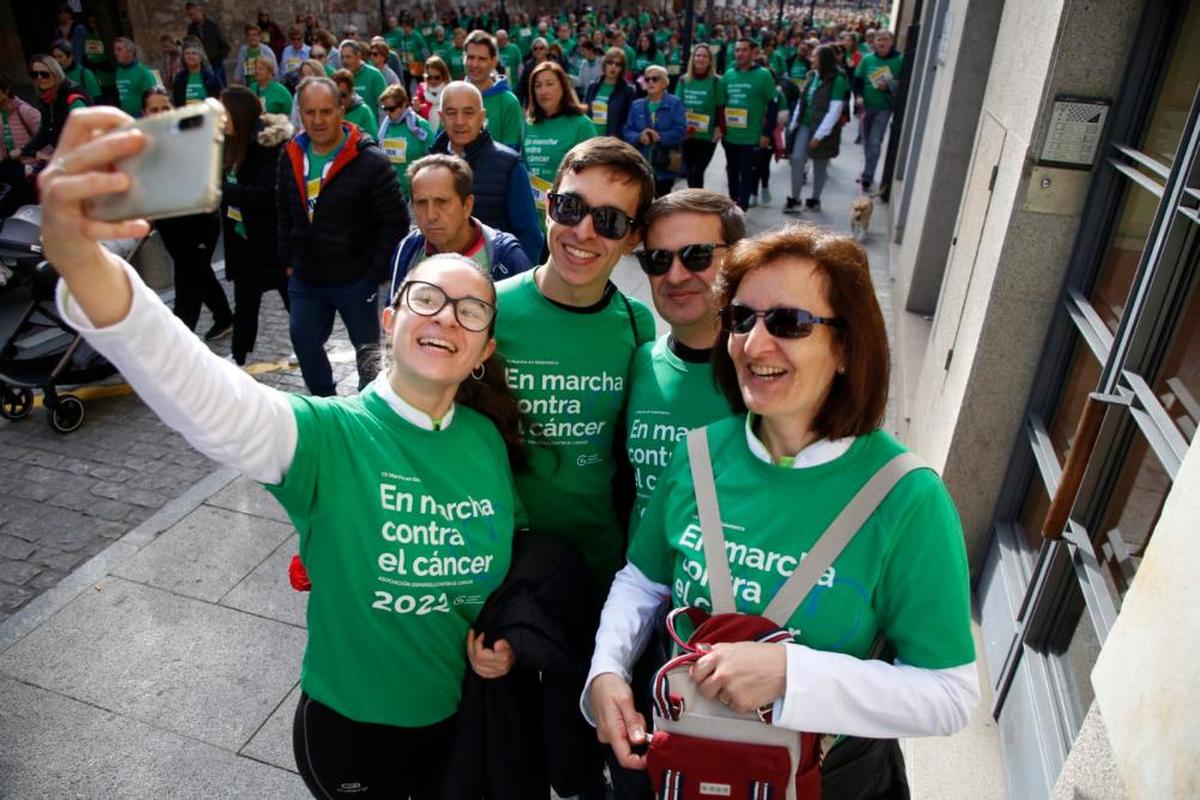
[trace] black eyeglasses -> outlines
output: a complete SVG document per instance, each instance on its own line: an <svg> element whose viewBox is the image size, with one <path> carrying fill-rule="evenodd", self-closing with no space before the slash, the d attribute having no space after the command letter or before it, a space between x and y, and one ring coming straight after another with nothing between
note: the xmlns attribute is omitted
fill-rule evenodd
<svg viewBox="0 0 1200 800"><path fill-rule="evenodd" d="M421 316L431 317L437 315L448 303L453 305L456 320L464 329L474 332L486 331L495 319L496 309L494 305L478 298L469 296L456 298L449 297L444 290L435 284L422 281L409 281L402 286L392 306L397 307L403 298L410 310Z"/></svg>
<svg viewBox="0 0 1200 800"><path fill-rule="evenodd" d="M574 226L580 223L585 216L591 216L596 233L602 237L612 240L620 240L630 233L636 226L636 220L619 209L610 206L590 207L577 195L552 192L548 195L547 214L554 222L569 226Z"/></svg>
<svg viewBox="0 0 1200 800"><path fill-rule="evenodd" d="M846 325L842 318L819 317L803 309L788 307L776 307L761 311L742 304L732 303L719 310L719 316L723 329L732 334L749 334L757 323L757 318L762 317L768 333L774 337L788 339L804 338L812 334L814 324L822 324L841 329Z"/></svg>
<svg viewBox="0 0 1200 800"><path fill-rule="evenodd" d="M716 249L728 247L721 244L705 243L685 245L676 251L667 249L644 249L635 253L642 269L647 275L656 276L665 275L670 269L677 254L683 266L690 272L700 272L710 268Z"/></svg>
<svg viewBox="0 0 1200 800"><path fill-rule="evenodd" d="M29 77L32 79L48 79L52 77L52 73L48 71L36 70L31 70L29 73Z"/></svg>

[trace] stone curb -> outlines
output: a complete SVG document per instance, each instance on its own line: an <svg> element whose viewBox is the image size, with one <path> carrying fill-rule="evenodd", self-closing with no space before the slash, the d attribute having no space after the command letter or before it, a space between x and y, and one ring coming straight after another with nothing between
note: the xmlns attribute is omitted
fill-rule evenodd
<svg viewBox="0 0 1200 800"><path fill-rule="evenodd" d="M87 589L112 571L127 562L162 532L176 524L240 475L239 471L229 467L219 467L199 482L69 574L55 586L38 596L19 611L0 624L0 653L4 652L57 613Z"/></svg>

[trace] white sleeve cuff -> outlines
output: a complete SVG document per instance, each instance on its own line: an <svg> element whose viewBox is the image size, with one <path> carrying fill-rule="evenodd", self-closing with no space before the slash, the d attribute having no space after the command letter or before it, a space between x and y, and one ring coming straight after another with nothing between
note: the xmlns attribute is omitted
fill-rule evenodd
<svg viewBox="0 0 1200 800"><path fill-rule="evenodd" d="M947 669L927 669L875 660L865 660L842 654L818 651L802 645L787 644L787 678L785 694L775 705L774 725L800 731L879 738L890 738L949 735L965 727L971 711L979 703L980 691L975 662Z"/></svg>
<svg viewBox="0 0 1200 800"><path fill-rule="evenodd" d="M826 113L813 137L822 140L829 136L840 118L844 101L838 100L832 100Z"/></svg>
<svg viewBox="0 0 1200 800"><path fill-rule="evenodd" d="M112 325L97 329L76 302L62 280L58 283L56 300L60 315L119 370L143 401L170 427L181 433L193 447L210 458L236 468L255 480L268 483L280 483L295 453L298 437L295 417L283 393L259 383L235 365L218 357L166 307L125 260L120 260L133 293L128 316Z"/></svg>
<svg viewBox="0 0 1200 800"><path fill-rule="evenodd" d="M633 564L627 563L615 576L601 615L591 665L580 700L580 707L585 719L594 727L596 723L590 701L591 682L599 675L606 673L616 673L626 682L630 681L633 667L654 632L653 627L659 608L670 599L670 587L652 581Z"/></svg>

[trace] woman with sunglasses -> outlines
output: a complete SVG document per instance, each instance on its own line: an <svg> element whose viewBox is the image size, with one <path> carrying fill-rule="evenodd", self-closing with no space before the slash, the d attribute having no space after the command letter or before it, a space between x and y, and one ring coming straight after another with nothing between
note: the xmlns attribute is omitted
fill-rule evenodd
<svg viewBox="0 0 1200 800"><path fill-rule="evenodd" d="M586 108L580 103L568 76L558 63L548 60L533 67L530 77L532 92L526 106L526 123L521 153L528 170L535 201L544 223L546 208L546 198L563 158L575 145L596 135L594 127L586 115Z"/></svg>
<svg viewBox="0 0 1200 800"><path fill-rule="evenodd" d="M633 103L622 133L624 139L639 150L655 170L655 197L661 197L670 192L680 173L682 162L681 147L687 130L686 109L681 99L667 92L668 76L666 68L653 63L645 69L644 80L647 94Z"/></svg>
<svg viewBox="0 0 1200 800"><path fill-rule="evenodd" d="M620 138L629 114L629 110L636 96L635 90L625 81L626 57L622 49L617 47L612 47L605 51L602 76L587 87L584 100L588 108L588 115L596 128L597 135L606 135Z"/></svg>
<svg viewBox="0 0 1200 800"><path fill-rule="evenodd" d="M792 225L733 246L719 271L715 296L722 328L712 357L716 381L737 414L705 428L720 517L726 532L736 611L759 615L821 534L876 471L906 448L881 428L887 401L889 354L884 322L872 285L865 251L851 238ZM868 739L838 739L823 761L824 798L888 796L888 780L903 780L903 766L895 737L947 735L963 727L979 695L970 625L969 577L961 527L951 497L934 471L919 468L903 477L870 516L787 624L796 642L718 644L691 669L700 691L742 713L772 704L774 726ZM697 506L687 445L680 441L631 540L627 564L615 580L603 613L583 707L627 768L644 768L646 759L629 748L645 741L646 720L637 713L626 677L662 603L712 609L703 548L695 529ZM878 639L895 649L895 661L871 660ZM859 794L857 781L880 781L874 792Z"/></svg>
<svg viewBox="0 0 1200 800"><path fill-rule="evenodd" d="M431 130L435 135L440 127L440 98L442 92L450 81L449 69L444 60L437 56L431 56L424 62L424 78L417 87L413 105L418 114L429 122Z"/></svg>
<svg viewBox="0 0 1200 800"><path fill-rule="evenodd" d="M427 154L434 140L434 135L429 123L417 115L409 101L408 93L400 83L386 88L380 98L381 109L385 113L376 138L396 171L401 190L406 201L411 201L411 189L407 172L408 166Z"/></svg>
<svg viewBox="0 0 1200 800"><path fill-rule="evenodd" d="M59 159L42 178L47 255L62 278L58 304L68 320L119 368L145 401L199 450L263 483L282 502L300 533L301 554L313 583L307 609L308 637L294 730L297 766L314 796L327 797L324 786L370 785L373 797L438 799L441 768L452 739L466 665L488 678L506 673L514 659L507 646L484 648L470 630L484 600L499 585L509 567L513 529L523 519L513 487L510 459L521 460L517 406L504 381L503 364L494 356L495 290L489 277L459 255L434 256L415 268L382 318L393 352L390 367L356 397L326 398L290 395L261 384L210 352L175 319L128 265L102 248L99 240L145 236L145 221L100 222L84 216L84 198L126 189L129 179L106 166L141 149L145 140L137 133L115 131L131 119L115 109L90 109L70 120Z"/></svg>
<svg viewBox="0 0 1200 800"><path fill-rule="evenodd" d="M29 75L38 93L37 108L41 115L41 126L33 136L19 151L21 158L49 159L57 145L68 115L71 111L89 106L91 102L81 86L66 78L59 62L49 55L37 54L31 59Z"/></svg>

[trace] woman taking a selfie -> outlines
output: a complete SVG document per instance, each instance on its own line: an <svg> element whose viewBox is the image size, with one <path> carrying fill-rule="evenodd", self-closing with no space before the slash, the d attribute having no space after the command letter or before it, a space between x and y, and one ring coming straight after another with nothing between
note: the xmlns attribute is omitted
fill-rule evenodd
<svg viewBox="0 0 1200 800"><path fill-rule="evenodd" d="M140 150L145 140L137 131L117 131L130 117L108 107L72 117L59 155L41 178L47 256L60 274L59 306L70 322L119 368L146 403L202 452L265 484L287 510L300 535L300 550L313 584L307 612L309 634L294 729L296 764L314 796L330 796L324 787L357 783L372 790L363 797L438 798L441 767L450 742L467 660L485 678L505 674L514 659L506 645L487 650L468 632L484 600L502 581L510 560L513 529L521 517L508 461L519 456L518 410L494 353L495 291L490 279L468 260L454 254L431 257L412 271L382 318L394 351L391 366L359 395L334 399L289 395L264 385L207 350L165 308L128 265L101 247L99 240L145 236L149 228L141 219L110 224L85 217L84 199L127 189L128 177L106 166Z"/></svg>
<svg viewBox="0 0 1200 800"><path fill-rule="evenodd" d="M789 227L735 244L726 257L714 286L722 329L713 352L714 377L737 414L705 428L720 517L727 536L734 605L740 613L760 614L824 531L878 469L906 449L881 428L887 399L889 356L884 322L871 284L865 251L853 239L802 227ZM919 468L902 476L786 623L796 643L741 642L715 645L691 670L700 691L742 713L773 705L773 725L798 731L872 738L838 740L823 762L824 797L893 797L905 774L895 737L947 735L963 727L979 696L971 633L968 570L961 526L951 498L936 473ZM604 610L583 705L624 766L644 769L646 759L630 750L645 739L646 722L635 710L627 676L662 604L713 609L705 556L693 523L698 512L688 447L681 441L628 547L628 564L615 579ZM871 659L879 636L896 650L895 662ZM881 782L864 790L855 780Z"/></svg>
<svg viewBox="0 0 1200 800"><path fill-rule="evenodd" d="M216 341L232 332L233 315L224 291L212 268L212 257L220 232L220 222L215 212L159 220L154 223L174 264L175 313L190 330L195 330L203 304L212 314L213 324L204 335L205 341ZM165 89L158 87L146 91L143 97L142 112L145 117L171 110L172 105Z"/></svg>
<svg viewBox="0 0 1200 800"><path fill-rule="evenodd" d="M234 313L231 352L234 362L244 366L248 354L255 346L262 295L270 291L278 291L286 308L290 308L286 273L278 261L275 198L278 159L282 147L294 133L285 116L262 115L259 100L252 91L242 87L230 87L222 92L221 101L227 111L221 215L224 233L226 277L234 283Z"/></svg>

